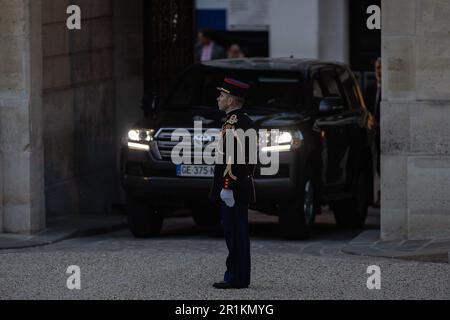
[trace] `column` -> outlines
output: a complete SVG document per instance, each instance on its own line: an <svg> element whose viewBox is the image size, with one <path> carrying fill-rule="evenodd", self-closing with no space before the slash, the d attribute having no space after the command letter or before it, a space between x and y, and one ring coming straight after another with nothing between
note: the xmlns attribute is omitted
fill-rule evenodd
<svg viewBox="0 0 450 320"><path fill-rule="evenodd" d="M0 232L29 234L41 230L45 227L43 154L42 131L43 127L42 118L42 57L41 34L41 0L0 0L0 58L0 175L1 179L0 190L2 223Z"/></svg>
<svg viewBox="0 0 450 320"><path fill-rule="evenodd" d="M382 16L383 102L381 107L382 171L382 187L381 234L383 239L433 239L450 237L450 71L450 2L435 0L383 0L382 5Z"/></svg>

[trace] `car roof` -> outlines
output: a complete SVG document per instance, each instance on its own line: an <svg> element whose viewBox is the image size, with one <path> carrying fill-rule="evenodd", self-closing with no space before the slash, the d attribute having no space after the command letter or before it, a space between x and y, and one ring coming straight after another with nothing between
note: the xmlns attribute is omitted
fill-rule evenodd
<svg viewBox="0 0 450 320"><path fill-rule="evenodd" d="M297 71L304 72L313 66L324 65L335 65L344 66L343 64L336 62L328 62L312 59L290 58L242 58L238 59L225 59L213 60L205 62L200 62L203 66L227 69L256 70L263 70L286 71Z"/></svg>

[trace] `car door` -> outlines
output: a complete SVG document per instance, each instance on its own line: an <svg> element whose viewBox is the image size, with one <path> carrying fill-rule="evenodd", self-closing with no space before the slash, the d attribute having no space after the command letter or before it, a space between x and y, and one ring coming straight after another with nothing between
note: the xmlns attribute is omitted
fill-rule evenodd
<svg viewBox="0 0 450 320"><path fill-rule="evenodd" d="M349 69L339 65L337 68L338 77L344 93L348 102L349 110L344 114L347 121L345 128L348 132L350 144L350 151L348 162L348 184L352 187L352 182L356 182L360 168L367 168L376 163L373 158L371 159L371 163L361 163L359 162L369 160L363 155L368 152L368 156L373 157L375 147L373 137L375 133L374 128L375 123L373 117L367 109L359 86L354 77Z"/></svg>
<svg viewBox="0 0 450 320"><path fill-rule="evenodd" d="M314 95L317 95L320 87L322 98L338 98L341 102L340 108L330 113L320 115L315 124L321 131L322 147L322 183L325 188L333 190L337 192L346 192L350 191L350 184L352 177L352 170L351 166L353 162L356 130L359 118L352 109L350 105L346 94L335 67L322 67L313 79ZM318 97L314 100L319 100Z"/></svg>

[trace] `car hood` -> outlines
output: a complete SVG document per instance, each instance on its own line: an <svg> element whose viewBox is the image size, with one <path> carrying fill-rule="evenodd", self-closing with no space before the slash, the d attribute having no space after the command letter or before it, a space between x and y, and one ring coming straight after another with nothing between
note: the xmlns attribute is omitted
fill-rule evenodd
<svg viewBox="0 0 450 320"><path fill-rule="evenodd" d="M133 127L140 128L194 128L194 121L202 121L202 128L221 128L226 119L226 115L218 110L196 109L191 109L187 110L167 110L161 111L155 119L143 119L137 122ZM245 111L260 129L281 128L287 129L295 127L311 119L303 113L287 111L283 112L268 112L252 108Z"/></svg>

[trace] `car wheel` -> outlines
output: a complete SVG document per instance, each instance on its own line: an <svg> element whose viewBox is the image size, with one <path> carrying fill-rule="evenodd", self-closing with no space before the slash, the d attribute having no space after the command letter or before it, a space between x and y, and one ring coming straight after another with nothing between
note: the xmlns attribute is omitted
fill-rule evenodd
<svg viewBox="0 0 450 320"><path fill-rule="evenodd" d="M193 207L192 210L192 215L193 219L198 226L215 226L220 225L221 219L221 217L220 212L218 208L214 206L209 206L207 207Z"/></svg>
<svg viewBox="0 0 450 320"><path fill-rule="evenodd" d="M139 238L146 238L153 237L159 235L161 230L164 218L164 215L161 210L158 210L152 206L149 200L141 198L133 197L127 197L127 210L128 222L130 230L134 237Z"/></svg>
<svg viewBox="0 0 450 320"><path fill-rule="evenodd" d="M356 186L355 197L352 199L338 202L334 204L333 209L336 222L340 227L360 228L364 227L367 216L369 204L369 191L367 174L365 171L361 171L358 177L357 185Z"/></svg>
<svg viewBox="0 0 450 320"><path fill-rule="evenodd" d="M281 232L281 236L288 239L299 239L303 240L310 237L314 223L317 207L317 197L315 185L312 178L307 178L302 184L303 187L298 198L284 205L280 206L279 221Z"/></svg>

